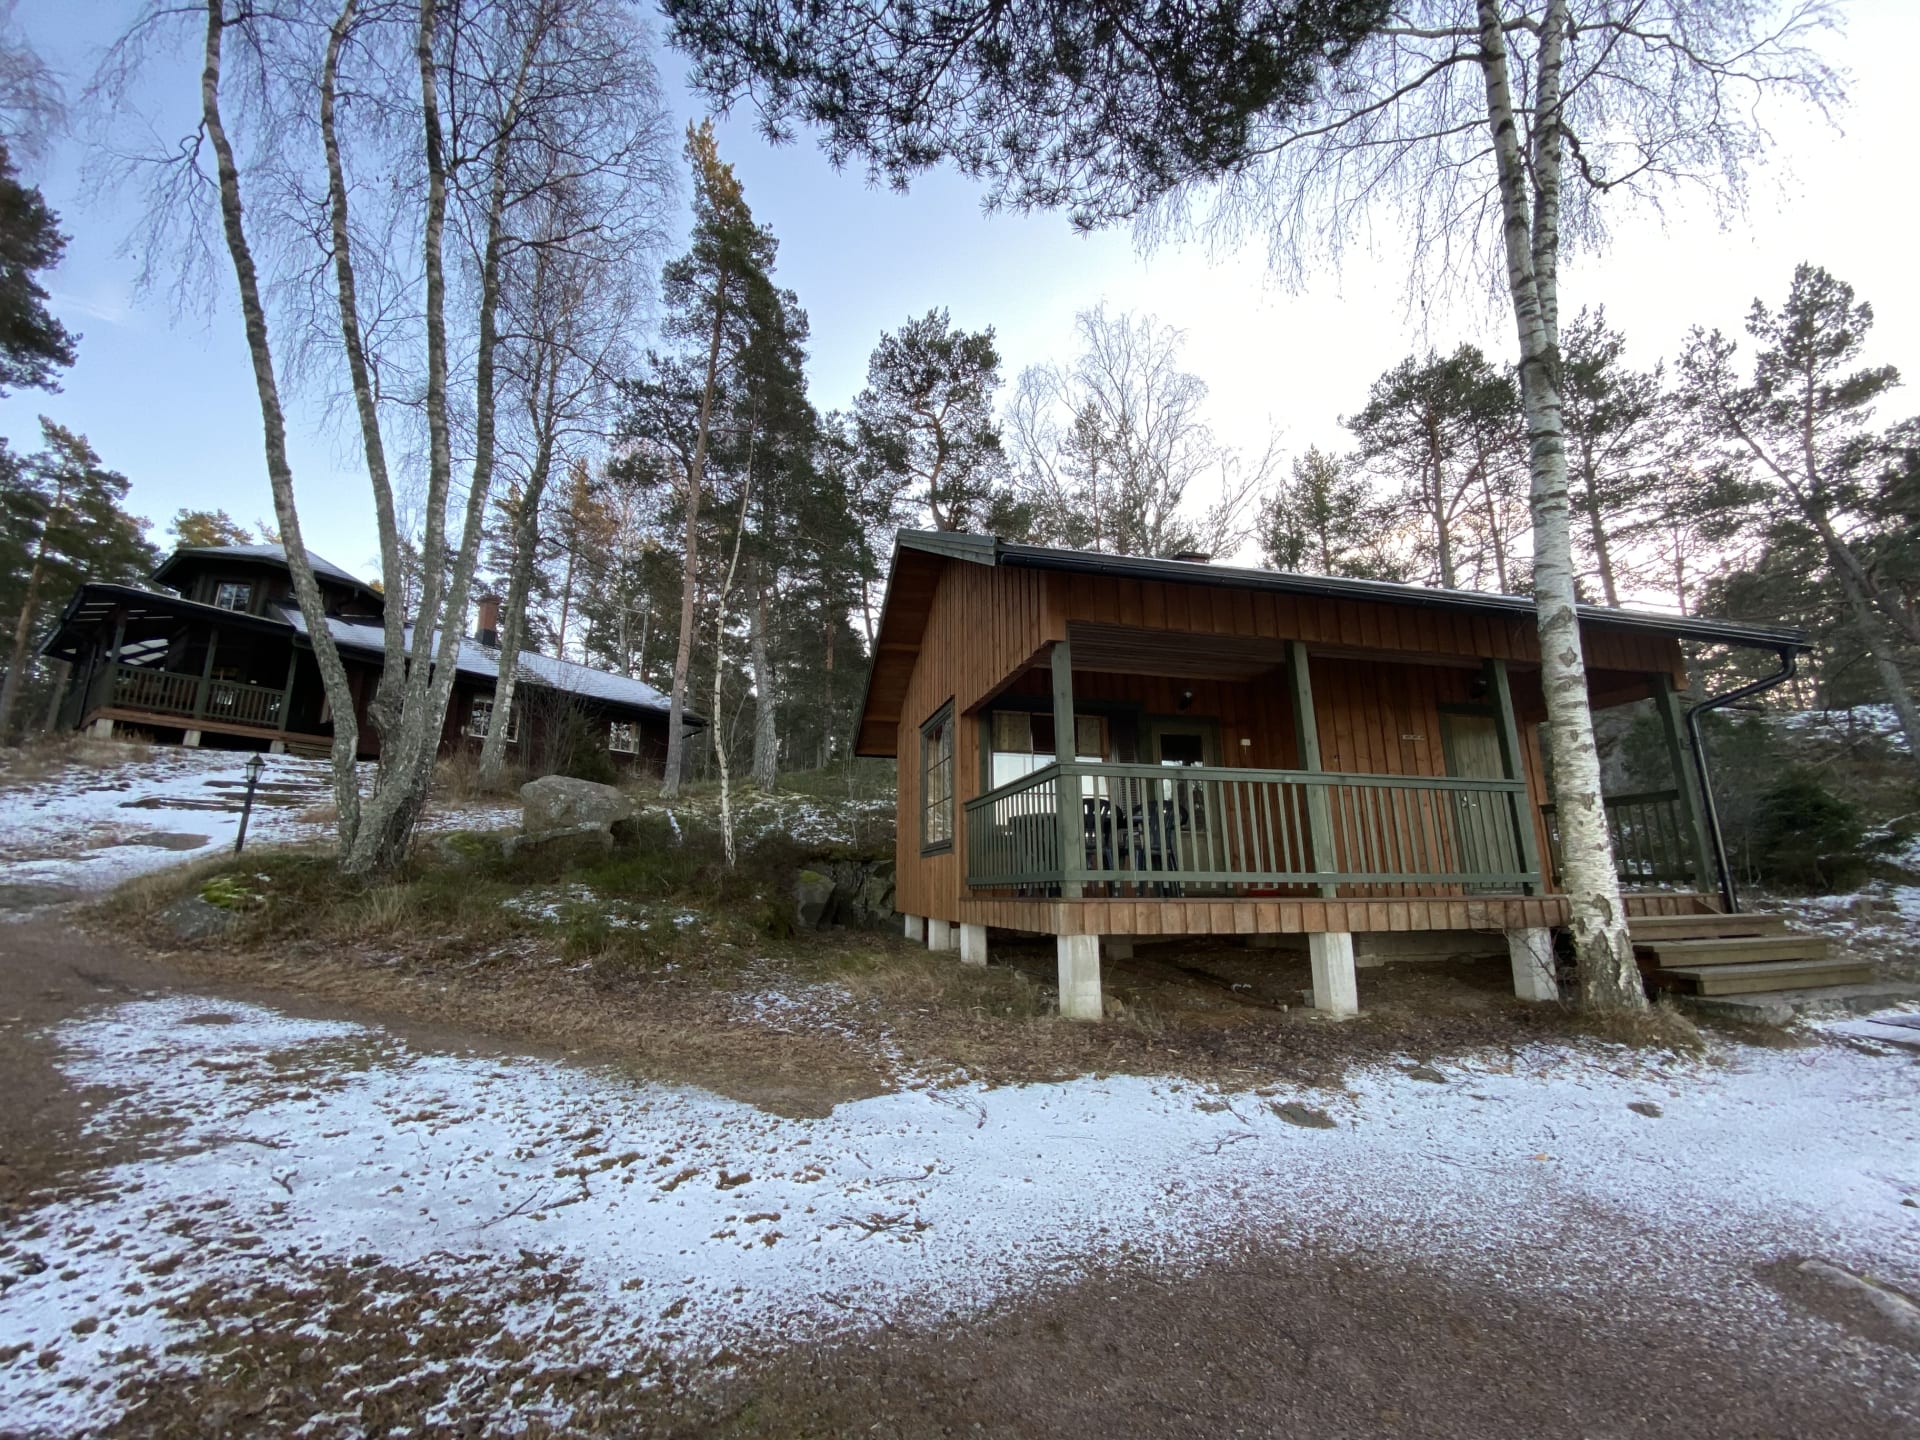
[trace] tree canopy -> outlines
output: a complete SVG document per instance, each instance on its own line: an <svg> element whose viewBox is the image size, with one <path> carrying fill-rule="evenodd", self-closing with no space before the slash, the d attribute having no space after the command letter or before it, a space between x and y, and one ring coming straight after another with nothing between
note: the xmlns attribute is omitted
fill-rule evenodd
<svg viewBox="0 0 1920 1440"><path fill-rule="evenodd" d="M834 163L863 160L873 175L896 185L944 160L989 183L991 197L1019 208L1067 208L1084 227L1133 216L1177 186L1245 164L1256 148L1255 118L1296 108L1316 92L1325 70L1378 28L1389 14L1389 0L1285 0L1255 5L1218 0L1195 4L1075 3L1071 0L981 0L823 5L807 0L741 5L725 0L664 0L675 42L696 56L695 85L724 100L752 96L769 137L787 138L795 121L819 126Z"/></svg>

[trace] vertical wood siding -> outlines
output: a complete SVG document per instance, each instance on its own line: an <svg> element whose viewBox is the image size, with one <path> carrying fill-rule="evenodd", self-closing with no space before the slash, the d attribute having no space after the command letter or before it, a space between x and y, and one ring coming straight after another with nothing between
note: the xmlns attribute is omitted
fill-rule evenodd
<svg viewBox="0 0 1920 1440"><path fill-rule="evenodd" d="M1220 587L1037 571L949 561L939 576L897 724L899 807L897 907L906 914L962 919L965 801L981 793L980 706L1001 692L1038 696L1049 693L1043 648L1077 622L1269 641L1299 639L1317 647L1395 652L1378 660L1319 654L1310 661L1324 769L1368 774L1445 775L1439 716L1444 705L1489 703L1472 692L1479 672L1458 660L1500 658L1516 662L1515 701L1540 853L1547 845L1537 808L1546 791L1536 723L1543 713L1538 682L1525 668L1538 664L1538 643L1530 620L1458 613L1408 605L1300 597ZM1145 716L1173 716L1182 690L1194 690L1188 717L1219 721L1222 765L1290 769L1299 763L1283 672L1279 668L1245 683L1075 671L1076 699L1138 708ZM1626 698L1651 675L1664 670L1684 684L1684 667L1676 639L1590 625L1583 630L1594 691ZM920 854L920 726L951 698L955 707L955 845L931 857ZM1453 664L1416 662L1429 655Z"/></svg>

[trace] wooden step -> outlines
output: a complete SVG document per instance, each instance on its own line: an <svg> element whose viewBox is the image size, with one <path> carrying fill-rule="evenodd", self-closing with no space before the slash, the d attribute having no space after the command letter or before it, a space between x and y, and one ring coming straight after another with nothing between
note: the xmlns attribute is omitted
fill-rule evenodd
<svg viewBox="0 0 1920 1440"><path fill-rule="evenodd" d="M1716 915L1703 915L1634 917L1629 920L1629 931L1637 945L1655 941L1789 934L1788 922L1781 916L1768 914Z"/></svg>
<svg viewBox="0 0 1920 1440"><path fill-rule="evenodd" d="M1666 968L1653 971L1650 978L1656 986L1704 996L1753 993L1870 983L1875 976L1872 963L1845 959L1773 961L1748 964Z"/></svg>
<svg viewBox="0 0 1920 1440"><path fill-rule="evenodd" d="M1736 964L1775 961L1821 960L1829 956L1830 942L1820 935L1790 934L1764 936L1673 940L1662 940L1651 943L1636 943L1635 952L1642 964L1670 969L1677 965L1691 966Z"/></svg>

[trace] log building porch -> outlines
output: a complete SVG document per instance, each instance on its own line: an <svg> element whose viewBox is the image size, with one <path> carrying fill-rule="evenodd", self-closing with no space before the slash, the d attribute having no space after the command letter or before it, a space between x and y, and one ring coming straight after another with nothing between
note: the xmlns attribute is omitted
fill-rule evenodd
<svg viewBox="0 0 1920 1440"><path fill-rule="evenodd" d="M1538 725L1546 716L1530 600L1055 550L974 536L902 532L882 618L857 749L899 759L898 909L928 943L982 961L989 927L1059 936L1062 1009L1097 1017L1099 951L1153 935L1308 936L1322 1008L1352 1010L1354 933L1489 930L1507 935L1521 994L1551 993L1551 930L1569 917L1556 883L1558 840ZM1718 909L1718 887L1700 788L1684 746L1681 637L1782 650L1804 642L1784 632L1582 607L1590 701L1597 709L1651 698L1668 745L1669 785L1606 802L1630 915L1689 915Z"/></svg>

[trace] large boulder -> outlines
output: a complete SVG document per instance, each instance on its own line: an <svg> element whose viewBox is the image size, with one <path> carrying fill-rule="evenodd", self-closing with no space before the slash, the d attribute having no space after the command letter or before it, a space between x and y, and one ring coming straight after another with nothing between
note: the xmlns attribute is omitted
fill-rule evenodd
<svg viewBox="0 0 1920 1440"><path fill-rule="evenodd" d="M816 870L806 869L797 874L794 888L797 926L801 931L819 928L828 921L832 910L836 888L833 878Z"/></svg>
<svg viewBox="0 0 1920 1440"><path fill-rule="evenodd" d="M630 818L637 811L634 802L614 786L550 774L523 785L520 791L523 807L523 829L528 836L592 827L609 831L616 822Z"/></svg>

